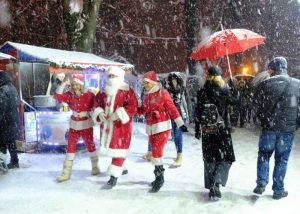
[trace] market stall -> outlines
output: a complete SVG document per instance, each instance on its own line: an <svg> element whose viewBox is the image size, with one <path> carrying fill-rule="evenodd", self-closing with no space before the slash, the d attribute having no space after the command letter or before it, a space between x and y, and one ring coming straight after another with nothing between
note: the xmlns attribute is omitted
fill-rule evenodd
<svg viewBox="0 0 300 214"><path fill-rule="evenodd" d="M20 97L22 103L21 112L21 116L23 123L23 128L24 134L23 139L24 143L39 142L45 145L66 145L68 134L68 125L71 112L66 105L59 105L53 98L51 91L55 83L56 78L62 73L67 78L72 78L73 75L81 75L84 79L85 88L96 92L100 90L106 80L104 72L105 68L112 66L132 67L132 65L120 63L105 59L90 53L60 50L29 45L11 42L5 42L0 48L0 53L8 54L16 58L16 61L8 60L0 60L0 69L5 71L11 76L13 83L19 91ZM98 141L97 131L95 136Z"/></svg>

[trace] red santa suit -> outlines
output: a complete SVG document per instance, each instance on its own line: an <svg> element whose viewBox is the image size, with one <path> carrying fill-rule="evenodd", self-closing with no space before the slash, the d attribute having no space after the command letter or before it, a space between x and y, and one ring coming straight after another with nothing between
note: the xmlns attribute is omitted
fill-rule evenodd
<svg viewBox="0 0 300 214"><path fill-rule="evenodd" d="M114 75L118 77L113 78L115 82L111 84L106 84L104 91L97 94L95 100L95 107L93 115L93 120L96 122L101 122L100 126L101 128L101 145L99 149L100 154L112 157L112 162L108 169L108 174L117 178L122 174L123 168L123 163L129 151L132 132L132 116L136 113L137 107L137 100L134 91L124 81L124 71L119 68L110 68L107 73L109 75Z"/></svg>
<svg viewBox="0 0 300 214"><path fill-rule="evenodd" d="M59 102L64 102L68 104L73 113L70 120L70 126L68 139L68 143L67 152L70 153L76 153L76 146L79 138L82 137L87 148L88 152L93 152L96 150L95 145L93 139L93 122L90 116L90 112L92 111L94 104L94 99L95 95L89 91L83 93L78 97L74 94L70 92L62 93L62 92L66 84L62 84L56 91L54 98Z"/></svg>
<svg viewBox="0 0 300 214"><path fill-rule="evenodd" d="M170 130L172 129L170 118L174 120L178 127L184 125L184 123L167 90L161 88L158 84L156 74L153 72L148 72L143 76L143 81L147 81L156 84L149 92L145 92L142 103L142 106L138 108L138 114L146 114L146 132L148 135L152 150L152 163L157 166L164 164L162 159L164 147L167 141L170 134Z"/></svg>

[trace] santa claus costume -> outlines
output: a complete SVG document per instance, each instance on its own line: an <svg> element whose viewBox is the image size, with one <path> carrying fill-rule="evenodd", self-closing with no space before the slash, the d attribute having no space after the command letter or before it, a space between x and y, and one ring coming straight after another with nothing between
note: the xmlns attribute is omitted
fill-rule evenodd
<svg viewBox="0 0 300 214"><path fill-rule="evenodd" d="M152 188L149 192L158 192L162 186L164 182L163 154L164 147L168 139L172 128L170 119L174 120L178 127L181 127L183 131L187 131L187 129L184 125L184 123L167 90L161 88L156 75L154 71L150 71L143 76L143 83L145 90L145 92L142 103L142 106L138 108L138 114L146 114L146 132L149 137L149 141L151 145L153 158L151 160L155 167L154 173L155 175L155 181L151 182Z"/></svg>
<svg viewBox="0 0 300 214"><path fill-rule="evenodd" d="M57 178L57 182L62 182L70 179L73 163L74 158L75 156L77 143L80 137L83 139L90 156L92 166L92 170L91 174L96 175L100 173L98 166L98 156L96 152L96 149L93 138L93 122L90 113L93 108L95 95L90 91L84 92L84 84L82 76L77 75L72 79L71 84L71 91L63 93L64 87L68 84L67 81L62 83L57 89L53 97L59 102L64 102L68 104L73 113L70 119L70 125L69 132L66 158L64 162L63 170L62 175Z"/></svg>
<svg viewBox="0 0 300 214"><path fill-rule="evenodd" d="M137 100L134 92L124 80L125 71L118 67L112 67L107 70L108 79L103 92L99 92L96 96L95 101L95 107L93 115L93 121L100 123L101 137L101 145L99 149L100 154L112 157L112 162L108 169L108 174L111 176L107 184L107 188L111 188L116 185L118 177L120 177L123 171L123 164L129 151L132 132L132 116L136 113L137 107Z"/></svg>

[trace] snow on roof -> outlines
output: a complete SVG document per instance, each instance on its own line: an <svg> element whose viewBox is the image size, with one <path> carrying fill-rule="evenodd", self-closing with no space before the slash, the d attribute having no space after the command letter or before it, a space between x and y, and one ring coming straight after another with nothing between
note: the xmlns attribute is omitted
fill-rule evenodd
<svg viewBox="0 0 300 214"><path fill-rule="evenodd" d="M132 67L132 65L131 64L127 64L115 62L95 55L94 54L81 52L71 51L41 47L30 45L11 42L6 42L0 49L5 46L9 45L11 46L20 52L23 52L23 54L27 54L37 59L41 59L45 61L53 64L57 64L58 66L72 64L87 64L102 66L121 66Z"/></svg>
<svg viewBox="0 0 300 214"><path fill-rule="evenodd" d="M8 54L5 54L0 52L0 60L7 59L16 59L14 57Z"/></svg>

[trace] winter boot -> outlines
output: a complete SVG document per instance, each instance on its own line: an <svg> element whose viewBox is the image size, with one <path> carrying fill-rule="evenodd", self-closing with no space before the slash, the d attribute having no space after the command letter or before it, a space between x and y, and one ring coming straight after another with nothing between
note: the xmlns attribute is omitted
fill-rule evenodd
<svg viewBox="0 0 300 214"><path fill-rule="evenodd" d="M122 175L124 175L128 174L128 170L126 169L125 168L122 172Z"/></svg>
<svg viewBox="0 0 300 214"><path fill-rule="evenodd" d="M282 191L284 192L276 193L274 191L273 195L273 199L278 200L280 199L288 196L288 191Z"/></svg>
<svg viewBox="0 0 300 214"><path fill-rule="evenodd" d="M210 188L209 195L210 198L221 198L222 196L219 186L219 184L216 184L214 185Z"/></svg>
<svg viewBox="0 0 300 214"><path fill-rule="evenodd" d="M147 152L144 156L143 154L143 159L147 161L151 161L152 157L152 152L151 151Z"/></svg>
<svg viewBox="0 0 300 214"><path fill-rule="evenodd" d="M90 157L91 161L92 168L91 175L95 176L96 175L100 174L100 170L98 166L98 161L99 159L95 152L92 152Z"/></svg>
<svg viewBox="0 0 300 214"><path fill-rule="evenodd" d="M8 164L7 165L8 169L20 168L19 167L19 163L15 163L11 162Z"/></svg>
<svg viewBox="0 0 300 214"><path fill-rule="evenodd" d="M180 167L182 163L182 153L177 153L177 157L174 163L173 162L173 166L178 167Z"/></svg>
<svg viewBox="0 0 300 214"><path fill-rule="evenodd" d="M254 193L259 194L261 195L265 190L265 185L259 184L257 184L257 185L253 191Z"/></svg>
<svg viewBox="0 0 300 214"><path fill-rule="evenodd" d="M5 173L8 171L8 168L6 164L6 155L1 152L0 153L0 172Z"/></svg>
<svg viewBox="0 0 300 214"><path fill-rule="evenodd" d="M10 154L11 160L10 158L10 163L6 166L10 169L19 168L19 161L18 157L16 143L14 142L12 142L8 144L8 150Z"/></svg>
<svg viewBox="0 0 300 214"><path fill-rule="evenodd" d="M113 176L112 175L107 183L109 189L113 188L115 185L116 187L117 181L118 178Z"/></svg>
<svg viewBox="0 0 300 214"><path fill-rule="evenodd" d="M67 153L67 154L66 158L64 162L62 174L58 177L57 176L57 181L59 182L63 182L68 180L70 179L72 170L73 162L75 155L74 153Z"/></svg>
<svg viewBox="0 0 300 214"><path fill-rule="evenodd" d="M152 189L148 192L154 193L158 192L163 185L164 183L164 174L165 168L164 170L163 165L158 165L160 166L155 166L155 170L154 171L155 177L156 177L154 182L150 183L152 184Z"/></svg>

